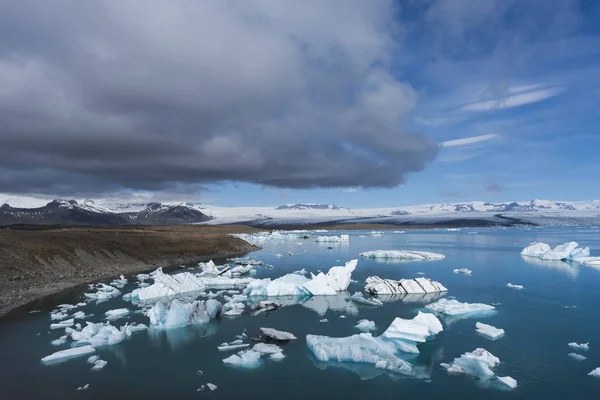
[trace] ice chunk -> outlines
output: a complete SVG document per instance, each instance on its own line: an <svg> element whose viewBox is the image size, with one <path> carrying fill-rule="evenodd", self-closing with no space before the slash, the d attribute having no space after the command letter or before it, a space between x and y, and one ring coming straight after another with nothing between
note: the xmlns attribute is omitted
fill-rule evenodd
<svg viewBox="0 0 600 400"><path fill-rule="evenodd" d="M100 359L101 358L97 355L92 355L94 356L90 356L87 360L87 362L91 364L95 364L96 361Z"/></svg>
<svg viewBox="0 0 600 400"><path fill-rule="evenodd" d="M105 365L106 367L107 361L99 359L94 362L94 366L90 369L93 371L98 371L104 368Z"/></svg>
<svg viewBox="0 0 600 400"><path fill-rule="evenodd" d="M315 242L324 242L328 243L337 242L348 242L349 240L349 235L342 235L338 236L318 236L315 240Z"/></svg>
<svg viewBox="0 0 600 400"><path fill-rule="evenodd" d="M428 305L425 307L435 312L451 316L462 315L485 315L488 313L495 311L495 307L490 305L479 303L462 303L454 299L449 300L442 298L436 302Z"/></svg>
<svg viewBox="0 0 600 400"><path fill-rule="evenodd" d="M497 328L493 326L477 322L476 325L476 332L492 340L495 340L499 338L505 334L505 330Z"/></svg>
<svg viewBox="0 0 600 400"><path fill-rule="evenodd" d="M151 325L161 329L171 329L186 326L206 323L211 320L211 315L215 314L215 304L211 302L210 311L205 302L196 300L188 303L183 303L177 299L173 299L168 310L163 302L157 302L152 308L148 310L146 315L149 317Z"/></svg>
<svg viewBox="0 0 600 400"><path fill-rule="evenodd" d="M324 318L326 319L323 319L319 320L320 323L324 323L328 322L328 319Z"/></svg>
<svg viewBox="0 0 600 400"><path fill-rule="evenodd" d="M365 298L363 294L359 292L356 292L355 294L351 296L352 300L362 304L373 306L383 306L383 302L375 298Z"/></svg>
<svg viewBox="0 0 600 400"><path fill-rule="evenodd" d="M61 320L65 319L69 316L68 313L61 311L53 311L50 315L51 320Z"/></svg>
<svg viewBox="0 0 600 400"><path fill-rule="evenodd" d="M285 354L284 356L283 352L278 352L270 355L269 358L273 360L281 360L285 358Z"/></svg>
<svg viewBox="0 0 600 400"><path fill-rule="evenodd" d="M478 348L472 352L463 354L457 358L450 364L442 364L449 374L462 374L474 376L483 382L498 382L511 388L517 387L517 381L510 377L497 377L492 370L500 363L499 359L484 349Z"/></svg>
<svg viewBox="0 0 600 400"><path fill-rule="evenodd" d="M56 361L62 361L71 358L85 355L96 352L92 346L81 346L59 351L45 357L40 360L46 363Z"/></svg>
<svg viewBox="0 0 600 400"><path fill-rule="evenodd" d="M55 346L59 346L65 344L67 341L67 337L68 336L64 335L59 338L51 341L51 344Z"/></svg>
<svg viewBox="0 0 600 400"><path fill-rule="evenodd" d="M92 287L98 290L94 293L85 293L84 296L92 300L101 301L105 301L111 298L118 296L121 292L114 287L101 283L96 285L92 285Z"/></svg>
<svg viewBox="0 0 600 400"><path fill-rule="evenodd" d="M565 260L570 258L571 252L575 250L578 246L578 242L570 242L557 246L541 255L540 258L544 260Z"/></svg>
<svg viewBox="0 0 600 400"><path fill-rule="evenodd" d="M431 252L424 251L404 250L375 250L361 253L360 252L360 256L367 258L380 259L389 259L408 260L412 261L435 260L440 260L446 257L442 254Z"/></svg>
<svg viewBox="0 0 600 400"><path fill-rule="evenodd" d="M599 367L597 368L596 368L589 373L587 374L590 376L591 376L595 377L600 378L600 367Z"/></svg>
<svg viewBox="0 0 600 400"><path fill-rule="evenodd" d="M509 283L508 282L507 287L519 290L523 289L524 287L521 285Z"/></svg>
<svg viewBox="0 0 600 400"><path fill-rule="evenodd" d="M221 271L220 271L212 260L209 261L205 263L202 262L198 264L198 268L200 268L201 269L200 276L211 275L219 275Z"/></svg>
<svg viewBox="0 0 600 400"><path fill-rule="evenodd" d="M250 344L230 344L224 343L218 346L218 348L219 351L226 351L237 350L246 348L250 346Z"/></svg>
<svg viewBox="0 0 600 400"><path fill-rule="evenodd" d="M541 257L541 256L551 250L551 248L548 244L541 242L533 242L522 250L521 255L525 256L542 258Z"/></svg>
<svg viewBox="0 0 600 400"><path fill-rule="evenodd" d="M219 302L213 299L209 299L205 301L206 311L210 319L215 319L221 312L222 308L222 304Z"/></svg>
<svg viewBox="0 0 600 400"><path fill-rule="evenodd" d="M124 287L127 284L128 280L123 276L125 275L120 275L119 279L116 279L110 283L110 285L120 289Z"/></svg>
<svg viewBox="0 0 600 400"><path fill-rule="evenodd" d="M376 330L376 326L374 322L366 319L360 319L355 327L356 328L364 332L367 332Z"/></svg>
<svg viewBox="0 0 600 400"><path fill-rule="evenodd" d="M261 354L274 354L282 351L282 349L278 346L274 344L261 343L257 343L252 349L252 350Z"/></svg>
<svg viewBox="0 0 600 400"><path fill-rule="evenodd" d="M283 331L281 331L271 328L261 327L260 329L263 334L268 337L272 339L280 341L284 341L295 340L296 336L291 333Z"/></svg>
<svg viewBox="0 0 600 400"><path fill-rule="evenodd" d="M570 353L567 355L574 359L580 361L586 360L588 358L584 356L576 353Z"/></svg>
<svg viewBox="0 0 600 400"><path fill-rule="evenodd" d="M217 389L218 387L218 386L211 383L208 383L206 384L209 389L209 390L213 391Z"/></svg>
<svg viewBox="0 0 600 400"><path fill-rule="evenodd" d="M452 271L456 274L461 274L469 276L472 274L472 271L466 268L462 268L460 269L455 269Z"/></svg>
<svg viewBox="0 0 600 400"><path fill-rule="evenodd" d="M129 314L129 310L126 308L122 308L118 309L115 309L104 312L108 320L112 320L113 321L122 318L127 315Z"/></svg>
<svg viewBox="0 0 600 400"><path fill-rule="evenodd" d="M67 319L69 320L65 320L58 323L51 324L50 327L52 329L58 329L70 327L74 325L74 319Z"/></svg>
<svg viewBox="0 0 600 400"><path fill-rule="evenodd" d="M75 390L80 391L89 389L89 387L91 385L87 384L86 384L81 387L79 387Z"/></svg>
<svg viewBox="0 0 600 400"><path fill-rule="evenodd" d="M351 260L344 265L346 266L335 266L330 269L327 274L320 273L316 276L311 273L312 279L304 284L302 285L313 295L334 295L338 292L346 290L350 283L352 273L356 267L358 260Z"/></svg>
<svg viewBox="0 0 600 400"><path fill-rule="evenodd" d="M238 353L230 356L230 357L223 359L223 362L228 365L246 368L254 368L261 364L260 363L261 353L251 350L246 351Z"/></svg>
<svg viewBox="0 0 600 400"><path fill-rule="evenodd" d="M569 345L568 346L576 349L585 350L589 350L589 342L579 344L575 342L571 342L567 344Z"/></svg>
<svg viewBox="0 0 600 400"><path fill-rule="evenodd" d="M366 278L365 292L376 295L391 294L405 294L428 293L446 292L448 290L440 283L427 278L423 277L412 279L403 279L399 280L383 279L376 276Z"/></svg>
<svg viewBox="0 0 600 400"><path fill-rule="evenodd" d="M591 261L588 259L595 257L590 257L590 250L588 247L584 248L579 248L578 242L570 242L551 248L547 243L535 242L525 248L521 253L523 256L539 258L543 260L555 260L560 261L573 260L586 264L586 261Z"/></svg>
<svg viewBox="0 0 600 400"><path fill-rule="evenodd" d="M206 288L202 280L195 276L194 274L187 272L171 275L165 274L160 267L150 275L154 278L154 283L137 291L137 296L141 301L180 294L195 291L204 291Z"/></svg>
<svg viewBox="0 0 600 400"><path fill-rule="evenodd" d="M71 318L76 319L83 319L87 317L85 313L82 311L77 311L79 312L75 312L72 316L71 314Z"/></svg>
<svg viewBox="0 0 600 400"><path fill-rule="evenodd" d="M250 273L254 271L254 267L252 265L248 265L244 266L240 265L231 269L230 272L231 276L235 277L244 275Z"/></svg>
<svg viewBox="0 0 600 400"><path fill-rule="evenodd" d="M223 305L223 314L229 316L234 316L241 315L245 309L245 305L243 303L235 302L228 302Z"/></svg>
<svg viewBox="0 0 600 400"><path fill-rule="evenodd" d="M80 331L70 328L66 328L66 333L71 336L71 338L79 344L87 343L93 347L97 347L107 345L114 345L122 342L133 333L147 328L144 324L134 325L125 325L120 328L116 328L109 323L104 324L87 322L87 325Z"/></svg>
<svg viewBox="0 0 600 400"><path fill-rule="evenodd" d="M279 308L280 308L280 304L276 302L268 301L261 301L257 303L256 303L251 306L251 310L258 312L261 312L275 310Z"/></svg>
<svg viewBox="0 0 600 400"><path fill-rule="evenodd" d="M429 338L436 335L443 330L442 324L435 315L419 312L417 316L410 320L408 320L397 317L388 328L380 337L391 340L401 340L407 342L425 342Z"/></svg>
<svg viewBox="0 0 600 400"><path fill-rule="evenodd" d="M228 259L236 264L243 265L249 265L260 266L264 265L264 262L262 261L249 258L230 258L232 259Z"/></svg>

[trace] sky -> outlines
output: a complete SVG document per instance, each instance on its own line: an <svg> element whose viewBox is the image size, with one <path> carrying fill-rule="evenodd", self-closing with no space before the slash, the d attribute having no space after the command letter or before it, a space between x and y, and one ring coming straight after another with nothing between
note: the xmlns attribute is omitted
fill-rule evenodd
<svg viewBox="0 0 600 400"><path fill-rule="evenodd" d="M0 2L0 197L89 198L116 201L196 201L225 206L266 206L302 202L328 203L346 207L388 207L426 203L544 199L569 200L599 199L600 143L600 3L592 0L327 0L200 0L101 0L90 2L59 0L46 4L33 0Z"/></svg>

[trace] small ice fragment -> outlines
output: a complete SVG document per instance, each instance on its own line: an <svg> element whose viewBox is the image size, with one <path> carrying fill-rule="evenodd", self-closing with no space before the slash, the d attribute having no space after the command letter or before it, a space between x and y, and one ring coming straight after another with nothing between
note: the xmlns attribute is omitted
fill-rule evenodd
<svg viewBox="0 0 600 400"><path fill-rule="evenodd" d="M200 392L205 390L206 386L207 385L202 385L201 387L197 389L197 392Z"/></svg>
<svg viewBox="0 0 600 400"><path fill-rule="evenodd" d="M461 274L469 276L472 274L472 271L466 268L462 268L460 269L455 269L452 271L456 274Z"/></svg>
<svg viewBox="0 0 600 400"><path fill-rule="evenodd" d="M87 360L88 363L93 364L98 360L101 358L97 355L92 355L94 356L90 356Z"/></svg>
<svg viewBox="0 0 600 400"><path fill-rule="evenodd" d="M576 349L587 350L589 350L589 342L579 344L575 342L572 342L568 343L568 347L569 346Z"/></svg>
<svg viewBox="0 0 600 400"><path fill-rule="evenodd" d="M344 319L347 317L344 315L340 315L339 317L340 319Z"/></svg>
<svg viewBox="0 0 600 400"><path fill-rule="evenodd" d="M95 352L95 349L91 346L86 346L76 347L56 352L41 359L42 362L48 362L61 360L65 360L69 358L85 355Z"/></svg>
<svg viewBox="0 0 600 400"><path fill-rule="evenodd" d="M376 326L374 322L366 319L358 320L358 324L354 327L364 332L368 332L371 331L376 330Z"/></svg>
<svg viewBox="0 0 600 400"><path fill-rule="evenodd" d="M322 323L328 322L328 319L324 318L326 319L322 319L318 321Z"/></svg>
<svg viewBox="0 0 600 400"><path fill-rule="evenodd" d="M238 350L246 348L250 346L250 344L234 344L236 345L230 344L225 343L218 346L218 348L219 351L225 351Z"/></svg>
<svg viewBox="0 0 600 400"><path fill-rule="evenodd" d="M121 318L129 314L129 310L126 308L121 308L119 309L110 310L104 313L106 314L107 319L112 320L116 320Z"/></svg>
<svg viewBox="0 0 600 400"><path fill-rule="evenodd" d="M283 353L284 352L278 352L276 353L271 354L269 358L275 360L280 360L286 357L285 356Z"/></svg>
<svg viewBox="0 0 600 400"><path fill-rule="evenodd" d="M513 378L509 376L505 376L507 377L497 377L498 380L503 383L509 387L513 389L517 387L517 381Z"/></svg>
<svg viewBox="0 0 600 400"><path fill-rule="evenodd" d="M69 320L65 320L58 323L51 324L50 327L52 329L59 329L73 326L74 324L74 320L72 319L67 319Z"/></svg>
<svg viewBox="0 0 600 400"><path fill-rule="evenodd" d="M203 371L201 370L197 370L196 374L199 375L203 375Z"/></svg>
<svg viewBox="0 0 600 400"><path fill-rule="evenodd" d="M375 250L361 253L359 255L365 258L382 259L391 259L412 260L416 261L431 260L440 260L446 257L442 254L431 252L424 251L406 250Z"/></svg>
<svg viewBox="0 0 600 400"><path fill-rule="evenodd" d="M499 338L505 334L505 330L497 328L493 326L477 322L476 325L476 332L492 340L495 340Z"/></svg>
<svg viewBox="0 0 600 400"><path fill-rule="evenodd" d="M260 361L261 353L251 350L243 351L237 354L232 355L229 357L223 360L224 363L229 365L246 368L253 368L259 365Z"/></svg>
<svg viewBox="0 0 600 400"><path fill-rule="evenodd" d="M51 341L51 344L55 346L59 346L65 344L67 341L67 337L68 336L64 335L59 338Z"/></svg>
<svg viewBox="0 0 600 400"><path fill-rule="evenodd" d="M482 314L486 315L491 312L495 311L495 307L481 303L462 303L454 299L449 300L442 298L436 302L428 305L425 307L435 312L451 316L462 315L475 315Z"/></svg>
<svg viewBox="0 0 600 400"><path fill-rule="evenodd" d="M591 376L595 377L600 378L600 367L599 367L597 368L596 368L589 373L587 374L590 376Z"/></svg>
<svg viewBox="0 0 600 400"><path fill-rule="evenodd" d="M89 384L85 384L84 386L80 387L77 388L77 391L80 391L89 389L90 384L89 386Z"/></svg>
<svg viewBox="0 0 600 400"><path fill-rule="evenodd" d="M209 390L213 391L217 389L218 387L218 386L211 383L208 383L206 384L209 389Z"/></svg>
<svg viewBox="0 0 600 400"><path fill-rule="evenodd" d="M509 283L508 282L507 287L519 290L523 289L524 287L521 285Z"/></svg>
<svg viewBox="0 0 600 400"><path fill-rule="evenodd" d="M270 328L261 327L260 329L263 334L268 337L272 339L280 341L284 341L295 340L296 336L291 333Z"/></svg>
<svg viewBox="0 0 600 400"><path fill-rule="evenodd" d="M417 272L418 275L425 275L425 273L423 272Z"/></svg>
<svg viewBox="0 0 600 400"><path fill-rule="evenodd" d="M102 370L107 363L107 361L99 359L95 361L94 366L90 369L93 371L97 371Z"/></svg>
<svg viewBox="0 0 600 400"><path fill-rule="evenodd" d="M279 346L278 346L274 344L261 343L257 343L252 349L252 351L258 352L260 354L272 354L283 351L282 350Z"/></svg>
<svg viewBox="0 0 600 400"><path fill-rule="evenodd" d="M567 355L574 359L580 361L586 360L588 358L584 356L576 353L570 353Z"/></svg>
<svg viewBox="0 0 600 400"><path fill-rule="evenodd" d="M34 313L38 313L42 311L39 310L33 310L28 312L31 314Z"/></svg>

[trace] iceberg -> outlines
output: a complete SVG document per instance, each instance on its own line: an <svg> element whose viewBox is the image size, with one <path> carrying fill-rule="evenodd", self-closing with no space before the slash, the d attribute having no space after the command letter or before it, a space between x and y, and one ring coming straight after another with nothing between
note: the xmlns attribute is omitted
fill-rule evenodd
<svg viewBox="0 0 600 400"><path fill-rule="evenodd" d="M376 295L391 294L405 294L430 293L445 292L449 290L440 283L427 278L423 277L412 279L403 279L399 280L383 279L377 276L367 277L366 281L365 292Z"/></svg>
<svg viewBox="0 0 600 400"><path fill-rule="evenodd" d="M323 242L327 243L338 242L348 242L349 240L349 235L342 235L338 236L318 236L315 240L315 242Z"/></svg>
<svg viewBox="0 0 600 400"><path fill-rule="evenodd" d="M454 359L451 364L440 364L446 369L449 374L462 375L470 375L477 378L483 382L497 382L514 389L517 385L517 381L510 377L497 377L492 370L500 363L500 359L482 348L478 348L472 352L464 353L459 357Z"/></svg>
<svg viewBox="0 0 600 400"><path fill-rule="evenodd" d="M119 279L116 279L111 282L110 285L120 289L124 287L128 282L128 280L123 276L125 275L120 275Z"/></svg>
<svg viewBox="0 0 600 400"><path fill-rule="evenodd" d="M260 363L261 354L254 351L251 350L232 355L230 357L223 359L223 362L228 365L239 367L248 368L252 368L257 367Z"/></svg>
<svg viewBox="0 0 600 400"><path fill-rule="evenodd" d="M393 259L414 261L433 260L440 260L446 257L442 254L431 252L424 251L402 250L375 250L361 253L359 255L365 258L382 259Z"/></svg>
<svg viewBox="0 0 600 400"><path fill-rule="evenodd" d="M168 309L164 303L158 302L150 309L146 313L150 320L150 324L155 327L161 329L172 329L192 325L207 323L218 315L220 311L219 306L209 300L205 302L197 300L187 303L183 303L175 298L171 303Z"/></svg>
<svg viewBox="0 0 600 400"><path fill-rule="evenodd" d="M55 323L50 325L50 329L58 329L70 327L74 325L74 319L67 319L69 320L64 320L58 323Z"/></svg>
<svg viewBox="0 0 600 400"><path fill-rule="evenodd" d="M576 242L570 242L551 248L548 244L540 242L534 242L522 250L521 255L529 257L535 257L544 260L555 260L559 261L584 259L590 257L590 252L589 248L578 248L579 244Z"/></svg>
<svg viewBox="0 0 600 400"><path fill-rule="evenodd" d="M576 353L570 353L567 355L574 359L578 361L582 361L587 359L588 358L584 356Z"/></svg>
<svg viewBox="0 0 600 400"><path fill-rule="evenodd" d="M585 350L589 350L589 342L579 344L575 342L571 342L567 344L569 345L568 346L576 349Z"/></svg>
<svg viewBox="0 0 600 400"><path fill-rule="evenodd" d="M434 312L451 316L484 316L496 311L495 307L490 305L479 303L462 303L454 299L447 299L443 298L435 302L424 307Z"/></svg>
<svg viewBox="0 0 600 400"><path fill-rule="evenodd" d="M505 334L505 330L497 328L493 326L477 322L476 325L476 332L492 340L495 340L501 337Z"/></svg>
<svg viewBox="0 0 600 400"><path fill-rule="evenodd" d="M466 268L462 268L460 269L455 269L454 268L453 273L457 274L461 274L469 276L471 276L472 272L472 271Z"/></svg>
<svg viewBox="0 0 600 400"><path fill-rule="evenodd" d="M165 274L160 267L159 269L150 274L154 281L152 285L142 288L137 291L137 298L142 301L152 299L176 295L194 291L202 291L206 290L206 287L201 279L197 278L194 274L187 272L171 275Z"/></svg>
<svg viewBox="0 0 600 400"><path fill-rule="evenodd" d="M71 358L86 355L92 353L96 351L94 347L90 346L81 346L59 351L45 357L40 360L45 363L56 361L62 361Z"/></svg>
<svg viewBox="0 0 600 400"><path fill-rule="evenodd" d="M346 290L350 284L351 276L357 265L358 260L355 259L348 262L343 266L335 266L330 269L327 274L320 273L316 276L311 273L311 280L302 285L303 287L309 291L313 295L334 295L338 292Z"/></svg>
<svg viewBox="0 0 600 400"><path fill-rule="evenodd" d="M260 266L264 265L264 261L257 260L250 258L230 258L229 260L234 263L240 265L247 265Z"/></svg>
<svg viewBox="0 0 600 400"><path fill-rule="evenodd" d="M589 373L587 374L590 376L597 377L595 378L600 378L600 367L599 367L597 368L596 368Z"/></svg>
<svg viewBox="0 0 600 400"><path fill-rule="evenodd" d="M523 289L524 287L521 285L516 284L508 283L506 286L510 288L516 289L519 290Z"/></svg>
<svg viewBox="0 0 600 400"><path fill-rule="evenodd" d="M374 322L364 319L358 321L357 325L354 327L364 332L368 332L376 330L376 326Z"/></svg>
<svg viewBox="0 0 600 400"><path fill-rule="evenodd" d="M69 315L67 312L61 311L52 311L50 315L51 320L61 320L65 319L69 317Z"/></svg>
<svg viewBox="0 0 600 400"><path fill-rule="evenodd" d="M122 318L127 315L129 314L129 310L126 308L121 308L119 309L110 310L106 312L105 313L105 314L108 320L112 320L113 321Z"/></svg>
<svg viewBox="0 0 600 400"><path fill-rule="evenodd" d="M293 340L297 339L296 336L291 333L270 328L261 327L260 329L263 335L264 335L274 340L281 341L286 341Z"/></svg>
<svg viewBox="0 0 600 400"><path fill-rule="evenodd" d="M87 326L80 330L68 328L64 331L78 344L88 344L93 347L96 347L108 345L114 345L120 343L136 332L147 329L145 325L141 324L135 325L125 325L120 328L116 328L109 323L96 323L86 322Z"/></svg>

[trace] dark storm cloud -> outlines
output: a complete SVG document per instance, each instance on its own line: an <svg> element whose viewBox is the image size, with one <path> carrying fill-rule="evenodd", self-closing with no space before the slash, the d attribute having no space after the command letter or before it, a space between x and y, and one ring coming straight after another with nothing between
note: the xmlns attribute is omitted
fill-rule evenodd
<svg viewBox="0 0 600 400"><path fill-rule="evenodd" d="M49 4L26 0L0 3L0 192L22 192L56 194L97 193L126 189L154 191L220 181L241 181L277 187L391 187L402 183L406 173L422 169L435 156L437 146L422 135L407 133L403 128L407 114L413 109L417 97L411 86L392 77L387 66L397 45L392 1L182 1L55 1Z"/></svg>

